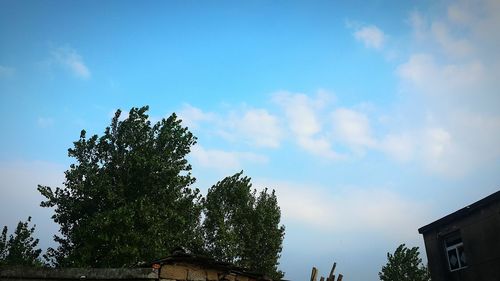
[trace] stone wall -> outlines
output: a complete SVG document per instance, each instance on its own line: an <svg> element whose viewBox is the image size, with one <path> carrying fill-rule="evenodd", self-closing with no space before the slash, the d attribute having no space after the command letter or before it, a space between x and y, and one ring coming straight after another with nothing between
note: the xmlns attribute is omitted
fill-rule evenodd
<svg viewBox="0 0 500 281"><path fill-rule="evenodd" d="M158 279L158 270L150 268L62 268L58 269L54 268L38 268L16 267L0 267L0 281L70 281L77 280L82 281L86 280L99 281L154 281Z"/></svg>
<svg viewBox="0 0 500 281"><path fill-rule="evenodd" d="M239 272L231 268L221 268L185 263L178 264L162 264L159 269L149 268L63 268L59 269L55 268L37 268L15 267L0 267L0 281L83 281L87 280L92 281L253 281L270 280L243 272Z"/></svg>

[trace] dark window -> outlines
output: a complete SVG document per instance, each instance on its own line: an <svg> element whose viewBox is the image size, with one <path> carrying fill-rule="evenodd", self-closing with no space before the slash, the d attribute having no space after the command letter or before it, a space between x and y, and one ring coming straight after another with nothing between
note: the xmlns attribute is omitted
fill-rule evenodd
<svg viewBox="0 0 500 281"><path fill-rule="evenodd" d="M459 234L455 234L450 236L445 239L445 245L447 256L448 263L450 271L454 271L467 267L467 261L463 246L462 240Z"/></svg>

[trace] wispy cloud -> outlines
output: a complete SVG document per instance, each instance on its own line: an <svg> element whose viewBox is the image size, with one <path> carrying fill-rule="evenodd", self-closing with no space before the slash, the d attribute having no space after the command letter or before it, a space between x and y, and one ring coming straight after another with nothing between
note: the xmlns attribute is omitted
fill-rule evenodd
<svg viewBox="0 0 500 281"><path fill-rule="evenodd" d="M92 76L90 71L84 62L82 57L76 50L69 47L58 47L52 49L51 54L52 59L57 63L63 67L71 72L72 74L81 79L88 79Z"/></svg>
<svg viewBox="0 0 500 281"><path fill-rule="evenodd" d="M379 50L383 48L386 40L386 36L383 31L373 24L368 26L364 26L356 30L353 34L356 39L364 44L368 48L376 49Z"/></svg>

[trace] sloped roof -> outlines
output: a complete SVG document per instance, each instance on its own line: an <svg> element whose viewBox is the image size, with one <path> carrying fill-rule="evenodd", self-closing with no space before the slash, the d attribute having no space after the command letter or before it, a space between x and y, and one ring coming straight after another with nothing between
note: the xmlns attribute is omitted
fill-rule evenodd
<svg viewBox="0 0 500 281"><path fill-rule="evenodd" d="M443 225L448 224L452 222L462 218L479 209L492 203L500 201L500 191L498 191L478 201L444 217L433 222L418 229L418 233L422 234Z"/></svg>
<svg viewBox="0 0 500 281"><path fill-rule="evenodd" d="M226 262L218 261L212 258L200 255L191 254L181 250L175 251L169 256L146 263L144 266L151 266L154 264L158 264L162 265L169 264L190 264L213 269L229 273L233 273L239 275L244 276L258 280L272 280L272 279L263 274L256 272L251 271L244 268L238 267L230 263Z"/></svg>

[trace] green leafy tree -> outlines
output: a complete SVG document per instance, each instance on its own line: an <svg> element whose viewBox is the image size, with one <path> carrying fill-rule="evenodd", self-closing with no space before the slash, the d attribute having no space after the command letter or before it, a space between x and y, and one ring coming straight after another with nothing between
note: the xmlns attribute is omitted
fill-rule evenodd
<svg viewBox="0 0 500 281"><path fill-rule="evenodd" d="M7 241L7 235L8 229L5 225L0 236L0 265L11 265L34 266L42 266L43 264L40 259L41 249L36 249L40 239L35 239L33 235L36 225L30 228L29 224L31 221L31 217L28 217L27 221L23 222L19 222L14 233L10 235Z"/></svg>
<svg viewBox="0 0 500 281"><path fill-rule="evenodd" d="M380 280L385 281L430 281L430 276L428 270L422 263L422 261L419 257L420 254L417 247L409 248L405 247L405 244L401 244L393 254L387 253L388 262L379 273Z"/></svg>
<svg viewBox="0 0 500 281"><path fill-rule="evenodd" d="M257 195L256 189L252 191L251 178L242 176L243 171L232 176L225 178L209 189L204 204L205 219L203 223L206 251L215 258L224 261L233 263L239 266L263 273L274 279L281 279L284 273L278 270L279 261L285 230L284 226L280 224L281 213L274 190L269 194L267 188Z"/></svg>
<svg viewBox="0 0 500 281"><path fill-rule="evenodd" d="M86 132L82 130L80 137L68 151L69 156L76 160L65 173L64 187L39 186L38 190L47 199L41 203L41 207L55 207L53 220L60 225L60 234L53 237L59 245L56 249L50 248L46 253L52 264L59 266L90 267L120 267L142 261L149 261L169 254L174 247L182 246L194 252L199 251L203 245L200 226L201 208L199 190L189 188L195 181L190 172L191 168L185 157L197 140L188 129L182 126L175 114L152 125L147 117L148 106L140 108L132 108L127 118L120 122L121 110L117 111L110 125L101 137L94 135L87 139Z"/></svg>

